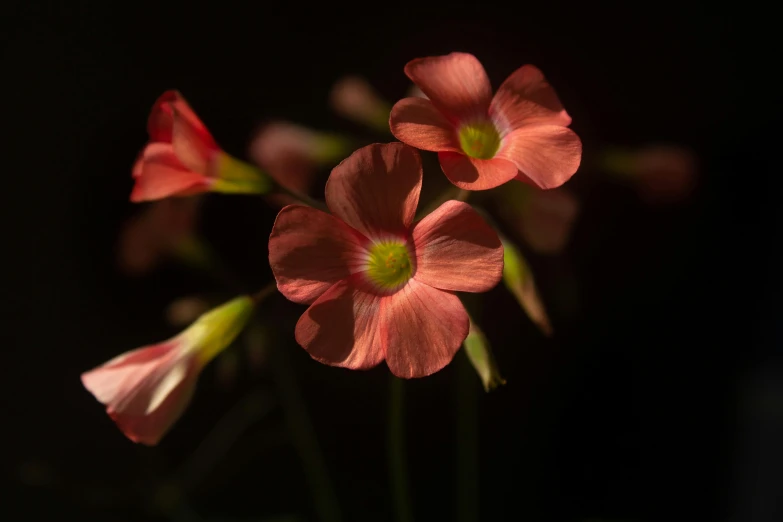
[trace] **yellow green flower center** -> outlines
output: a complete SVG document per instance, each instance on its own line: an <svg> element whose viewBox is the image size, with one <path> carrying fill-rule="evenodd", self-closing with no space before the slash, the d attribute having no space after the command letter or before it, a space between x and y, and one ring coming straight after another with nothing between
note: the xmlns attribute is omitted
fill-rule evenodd
<svg viewBox="0 0 783 522"><path fill-rule="evenodd" d="M493 158L500 148L501 142L500 136L494 125L490 122L484 121L464 125L459 128L458 133L461 148L465 154L471 157L479 159L489 159Z"/></svg>
<svg viewBox="0 0 783 522"><path fill-rule="evenodd" d="M367 274L372 282L384 289L394 289L400 286L411 278L413 270L410 254L405 244L400 241L385 241L377 243L370 247L367 268Z"/></svg>

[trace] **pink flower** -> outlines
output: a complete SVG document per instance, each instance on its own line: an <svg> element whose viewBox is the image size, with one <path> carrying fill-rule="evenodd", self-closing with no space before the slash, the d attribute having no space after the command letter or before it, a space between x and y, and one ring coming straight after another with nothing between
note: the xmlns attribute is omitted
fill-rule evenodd
<svg viewBox="0 0 783 522"><path fill-rule="evenodd" d="M183 413L192 396L199 373L207 363L229 345L241 331L253 308L253 301L247 297L239 297L203 315L187 329L177 336L160 344L144 347L125 353L92 370L82 374L81 379L85 388L93 394L97 400L106 406L106 411L125 435L134 442L150 445L156 445Z"/></svg>
<svg viewBox="0 0 783 522"><path fill-rule="evenodd" d="M452 53L448 55L411 60L405 67L405 73L421 90L427 98L413 97L400 100L392 109L390 119L391 132L401 141L420 149L437 152L442 169L451 182L462 189L481 190L493 188L515 179L546 189L558 187L570 179L580 165L582 146L579 137L568 128L572 120L562 106L556 94L539 69L529 64L516 70L500 87L493 98L490 82L481 64L472 54Z"/></svg>
<svg viewBox="0 0 783 522"><path fill-rule="evenodd" d="M175 252L182 242L193 236L201 196L186 197L165 199L154 202L140 214L133 216L124 226L118 242L118 262L122 271L128 274L141 275L153 269L163 258Z"/></svg>
<svg viewBox="0 0 783 522"><path fill-rule="evenodd" d="M639 182L637 186L639 191L648 203L655 204L665 204L678 202L687 198L696 187L698 175L698 161L694 152L687 148L673 145L651 145L640 149L633 156L631 174L636 176Z"/></svg>
<svg viewBox="0 0 783 522"><path fill-rule="evenodd" d="M498 211L511 229L521 236L532 250L540 254L557 254L567 245L576 218L580 209L580 204L577 198L564 187L545 191L538 190L528 185L518 184L509 184L502 187L499 192Z"/></svg>
<svg viewBox="0 0 783 522"><path fill-rule="evenodd" d="M497 285L503 273L503 248L497 235L467 203L449 201L418 222L413 222L422 183L421 159L417 151L401 143L369 145L356 151L333 170L325 188L326 201L332 215L305 206L289 205L279 212L270 237L268 257L280 291L290 300L311 305L297 322L295 337L314 359L331 365L355 369L370 369L385 360L394 375L409 378L433 374L449 363L468 334L469 320L464 307L453 291L484 292Z"/></svg>
<svg viewBox="0 0 783 522"><path fill-rule="evenodd" d="M319 132L303 126L283 121L273 121L262 126L252 141L249 150L250 157L278 183L288 189L307 194L310 190L319 167L329 163L333 165L346 156L351 150L350 145L346 139L335 135ZM281 206L295 202L295 198L282 194L277 194L273 197Z"/></svg>
<svg viewBox="0 0 783 522"><path fill-rule="evenodd" d="M150 141L139 155L133 168L134 187L130 199L134 202L160 199L173 196L184 196L211 191L231 193L262 193L268 190L268 181L246 165L223 152L205 126L177 90L166 91L156 102L148 119L148 130Z"/></svg>
<svg viewBox="0 0 783 522"><path fill-rule="evenodd" d="M388 119L391 106L379 95L366 79L359 76L345 76L335 83L330 93L329 102L334 111L348 119L352 120L383 132L389 132Z"/></svg>

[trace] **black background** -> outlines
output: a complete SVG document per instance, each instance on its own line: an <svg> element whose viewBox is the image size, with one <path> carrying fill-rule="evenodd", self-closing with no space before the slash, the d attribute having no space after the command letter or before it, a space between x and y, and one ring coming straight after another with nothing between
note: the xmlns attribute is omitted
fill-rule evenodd
<svg viewBox="0 0 783 522"><path fill-rule="evenodd" d="M285 13L279 6L233 4L123 7L8 3L2 18L3 214L4 301L3 350L3 463L9 474L7 520L152 520L148 493L184 460L221 416L251 388L271 389L267 373L241 372L234 389L219 389L207 370L188 413L156 449L138 447L123 438L79 381L78 374L121 352L174 334L160 312L180 295L218 290L209 278L171 263L140 279L123 276L115 269L114 246L122 222L139 209L128 201L131 163L146 139L145 120L154 99L167 88L179 88L227 151L243 158L254 128L266 118L283 118L318 128L360 132L328 110L327 93L333 82L348 72L364 74L389 101L403 97L409 84L401 69L409 59L459 50L473 53L483 62L495 87L524 62L537 64L555 86L584 144L586 165L605 146L665 141L689 146L699 154L702 167L698 190L684 203L662 207L646 206L635 192L585 168L569 182L584 204L569 247L559 258L530 255L557 334L544 339L501 286L486 295L483 323L509 385L480 397L480 520L775 520L776 503L763 495L778 476L761 476L744 452L743 389L758 367L773 371L780 354L779 313L779 84L772 79L780 55L761 11L644 4L628 9L541 4L505 7L480 4L429 9L412 3L332 7L322 14L302 4ZM386 367L358 374L320 365L294 344L289 331L302 308L278 298L270 305L281 318L281 342L295 368L347 520L392 520L385 456ZM253 443L281 423L277 410L250 430L209 477L186 498L195 521L298 513L309 521L314 515L301 466L289 444ZM407 383L409 468L417 520L455 520L454 364L433 377ZM276 212L253 198L214 195L206 200L201 229L250 292L270 280L265 243ZM560 289L573 280L580 304L570 308Z"/></svg>

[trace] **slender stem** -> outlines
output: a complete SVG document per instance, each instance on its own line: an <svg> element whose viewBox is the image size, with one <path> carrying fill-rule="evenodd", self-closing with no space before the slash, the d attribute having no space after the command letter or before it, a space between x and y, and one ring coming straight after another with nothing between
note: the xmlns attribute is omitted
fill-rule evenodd
<svg viewBox="0 0 783 522"><path fill-rule="evenodd" d="M339 522L342 518L339 506L314 429L311 422L300 390L296 381L296 377L284 349L277 348L271 354L270 361L274 364L277 381L285 414L285 418L295 446L302 462L308 483L310 487L318 517L323 522Z"/></svg>
<svg viewBox="0 0 783 522"><path fill-rule="evenodd" d="M395 509L398 522L412 522L413 520L407 474L405 447L404 400L404 381L390 374L390 389L388 415L388 447L389 469Z"/></svg>
<svg viewBox="0 0 783 522"><path fill-rule="evenodd" d="M277 290L277 285L275 280L265 286L255 293L249 296L256 305L262 302L266 298Z"/></svg>
<svg viewBox="0 0 783 522"><path fill-rule="evenodd" d="M303 204L326 212L330 212L326 204L307 195L284 186L280 184L276 184L276 192L288 195L296 199Z"/></svg>
<svg viewBox="0 0 783 522"><path fill-rule="evenodd" d="M457 471L456 522L479 522L479 485L478 481L479 473L478 438L478 404L474 371L463 348L456 358L457 373L455 394L456 412L456 457Z"/></svg>
<svg viewBox="0 0 783 522"><path fill-rule="evenodd" d="M181 467L179 474L186 489L191 490L198 484L229 450L234 443L238 440L248 427L268 413L274 406L272 399L266 394L257 390L251 392L231 408L226 414L213 428L190 457Z"/></svg>

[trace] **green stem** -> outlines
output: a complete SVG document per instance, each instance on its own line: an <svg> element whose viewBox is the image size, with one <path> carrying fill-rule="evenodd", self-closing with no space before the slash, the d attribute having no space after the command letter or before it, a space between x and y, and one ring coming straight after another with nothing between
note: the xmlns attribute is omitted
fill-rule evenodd
<svg viewBox="0 0 783 522"><path fill-rule="evenodd" d="M286 352L278 347L272 351L270 358L275 367L275 373L287 424L293 439L294 444L302 462L307 480L310 487L318 518L323 522L338 522L342 519L339 506L316 435L308 414L307 409Z"/></svg>
<svg viewBox="0 0 783 522"><path fill-rule="evenodd" d="M464 349L461 349L456 359L457 373L455 394L456 412L456 451L457 477L456 518L457 522L477 522L479 518L479 488L478 423L478 404L475 381L475 375Z"/></svg>
<svg viewBox="0 0 783 522"><path fill-rule="evenodd" d="M405 448L404 401L404 381L390 374L390 389L388 415L388 448L389 468L394 505L398 522L412 522L413 520L407 475Z"/></svg>
<svg viewBox="0 0 783 522"><path fill-rule="evenodd" d="M290 196L297 200L304 205L312 207L325 212L329 212L329 209L325 203L310 197L300 192L287 188L280 184L276 184L276 192Z"/></svg>
<svg viewBox="0 0 783 522"><path fill-rule="evenodd" d="M267 414L274 406L271 398L261 391L252 391L232 408L227 413L213 428L188 459L182 465L178 474L186 490L191 491L196 487L229 451L231 447L251 425Z"/></svg>

